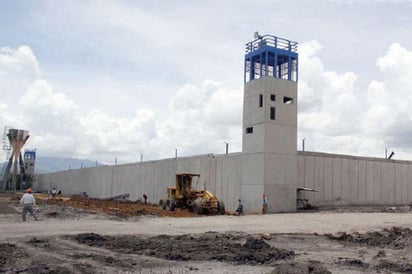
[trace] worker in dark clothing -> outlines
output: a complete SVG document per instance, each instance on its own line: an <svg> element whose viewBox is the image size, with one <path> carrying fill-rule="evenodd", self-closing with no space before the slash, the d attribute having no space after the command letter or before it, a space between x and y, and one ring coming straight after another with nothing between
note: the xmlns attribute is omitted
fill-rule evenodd
<svg viewBox="0 0 412 274"><path fill-rule="evenodd" d="M238 205L236 211L238 214L239 215L243 215L243 206L241 202L241 199L238 200Z"/></svg>
<svg viewBox="0 0 412 274"><path fill-rule="evenodd" d="M147 204L147 199L148 197L146 193L143 193L143 198L144 204Z"/></svg>
<svg viewBox="0 0 412 274"><path fill-rule="evenodd" d="M267 198L266 194L263 194L262 197L262 214L267 214L268 208Z"/></svg>

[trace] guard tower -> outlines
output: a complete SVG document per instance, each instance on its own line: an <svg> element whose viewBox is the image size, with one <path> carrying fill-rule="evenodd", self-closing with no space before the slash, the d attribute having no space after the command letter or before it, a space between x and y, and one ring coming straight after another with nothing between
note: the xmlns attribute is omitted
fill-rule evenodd
<svg viewBox="0 0 412 274"><path fill-rule="evenodd" d="M255 40L246 44L244 76L243 136L242 143L243 153L261 155L263 164L259 168L263 174L262 182L256 182L264 194L268 196L268 212L284 212L296 210L297 160L297 97L298 63L297 43L271 35L260 35L255 32Z"/></svg>
<svg viewBox="0 0 412 274"><path fill-rule="evenodd" d="M24 152L24 168L26 175L34 175L35 171L36 152L36 149L26 149Z"/></svg>

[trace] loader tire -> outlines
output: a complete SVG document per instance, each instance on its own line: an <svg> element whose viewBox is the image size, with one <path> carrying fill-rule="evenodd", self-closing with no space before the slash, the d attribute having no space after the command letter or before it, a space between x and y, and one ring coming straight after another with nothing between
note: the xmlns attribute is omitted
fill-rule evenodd
<svg viewBox="0 0 412 274"><path fill-rule="evenodd" d="M225 205L223 201L219 201L218 206L218 208L219 206L218 211L220 215L225 215L226 213L225 209Z"/></svg>
<svg viewBox="0 0 412 274"><path fill-rule="evenodd" d="M170 211L174 211L175 207L175 205L174 200L167 199L166 204L166 206L165 204L167 210Z"/></svg>
<svg viewBox="0 0 412 274"><path fill-rule="evenodd" d="M193 212L200 215L203 214L203 208L199 206L198 206L195 204L193 204Z"/></svg>

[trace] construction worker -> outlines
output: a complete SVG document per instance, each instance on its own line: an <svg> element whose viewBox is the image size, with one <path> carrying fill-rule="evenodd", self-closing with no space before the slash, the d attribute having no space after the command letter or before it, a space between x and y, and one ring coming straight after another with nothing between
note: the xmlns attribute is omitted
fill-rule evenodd
<svg viewBox="0 0 412 274"><path fill-rule="evenodd" d="M240 197L238 200L238 205L236 211L238 214L239 215L243 215L243 207Z"/></svg>
<svg viewBox="0 0 412 274"><path fill-rule="evenodd" d="M51 191L52 199L53 200L57 199L56 198L57 190L53 187Z"/></svg>
<svg viewBox="0 0 412 274"><path fill-rule="evenodd" d="M262 214L267 214L268 205L267 201L267 197L266 194L263 194L262 197Z"/></svg>
<svg viewBox="0 0 412 274"><path fill-rule="evenodd" d="M38 218L35 215L33 211L33 206L37 205L34 197L32 194L32 189L30 188L29 187L26 191L26 192L22 197L20 201L20 204L23 205L22 218L24 223L26 220L26 215L28 211L34 218L37 222Z"/></svg>
<svg viewBox="0 0 412 274"><path fill-rule="evenodd" d="M147 199L148 197L146 193L143 193L143 196L144 204L147 204Z"/></svg>

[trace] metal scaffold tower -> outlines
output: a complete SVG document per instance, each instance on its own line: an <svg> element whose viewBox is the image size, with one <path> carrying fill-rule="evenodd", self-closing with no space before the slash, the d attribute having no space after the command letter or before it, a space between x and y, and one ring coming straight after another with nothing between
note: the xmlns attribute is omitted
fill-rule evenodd
<svg viewBox="0 0 412 274"><path fill-rule="evenodd" d="M4 129L4 131L2 143L2 148L5 152L6 154L6 158L2 166L1 172L0 174L4 174L8 164L11 151L12 148L7 135L9 131L10 128L13 128L10 126L5 126Z"/></svg>
<svg viewBox="0 0 412 274"><path fill-rule="evenodd" d="M0 185L0 189L5 190L8 188L9 175L12 167L13 167L12 173L12 181L10 186L16 192L17 178L17 174L20 169L20 175L24 175L24 167L23 158L21 154L22 149L29 137L29 131L25 130L10 128L5 129L5 136L7 137L8 143L3 141L3 148L7 148L9 143L12 150L11 155L6 164L5 169L2 180ZM20 176L19 180L21 183L22 176Z"/></svg>

